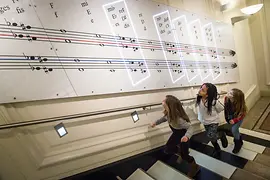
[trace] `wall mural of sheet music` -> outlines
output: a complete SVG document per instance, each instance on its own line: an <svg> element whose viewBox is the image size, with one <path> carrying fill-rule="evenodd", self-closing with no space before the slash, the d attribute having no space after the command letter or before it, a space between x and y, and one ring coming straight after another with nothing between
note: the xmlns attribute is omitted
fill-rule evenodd
<svg viewBox="0 0 270 180"><path fill-rule="evenodd" d="M201 84L202 82L227 83L239 81L239 75L231 25L213 20L188 12L146 0L5 0L1 0L0 5L0 87L0 103L82 96L155 89L192 86Z"/></svg>

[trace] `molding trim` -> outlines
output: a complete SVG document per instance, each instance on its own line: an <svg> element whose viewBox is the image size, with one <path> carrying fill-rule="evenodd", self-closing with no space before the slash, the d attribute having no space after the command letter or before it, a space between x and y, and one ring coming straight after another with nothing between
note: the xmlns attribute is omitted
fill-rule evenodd
<svg viewBox="0 0 270 180"><path fill-rule="evenodd" d="M258 85L253 84L245 94L245 99L247 100L254 91L256 90L257 86Z"/></svg>

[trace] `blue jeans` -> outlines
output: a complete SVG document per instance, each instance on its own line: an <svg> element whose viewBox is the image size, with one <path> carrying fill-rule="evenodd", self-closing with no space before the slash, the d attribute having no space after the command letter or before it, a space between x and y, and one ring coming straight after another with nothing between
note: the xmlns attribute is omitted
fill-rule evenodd
<svg viewBox="0 0 270 180"><path fill-rule="evenodd" d="M243 121L244 120L241 120L235 124L232 125L231 130L233 135L235 139L239 140L240 138L240 134L239 129Z"/></svg>

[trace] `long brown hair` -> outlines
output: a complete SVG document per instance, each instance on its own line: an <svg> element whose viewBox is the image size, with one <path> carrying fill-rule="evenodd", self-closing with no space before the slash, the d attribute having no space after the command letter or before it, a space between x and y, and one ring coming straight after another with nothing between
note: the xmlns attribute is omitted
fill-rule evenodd
<svg viewBox="0 0 270 180"><path fill-rule="evenodd" d="M234 108L235 112L235 115L244 114L246 114L247 110L245 99L245 97L244 93L240 90L236 88L234 88L230 91L232 92L233 103L235 110Z"/></svg>
<svg viewBox="0 0 270 180"><path fill-rule="evenodd" d="M165 115L166 115L169 117L169 121L171 121L175 123L178 118L182 118L188 122L190 122L190 120L185 111L182 105L182 104L179 99L174 96L170 95L167 95L165 101L165 102L168 107L169 111L168 113L165 109L164 114Z"/></svg>

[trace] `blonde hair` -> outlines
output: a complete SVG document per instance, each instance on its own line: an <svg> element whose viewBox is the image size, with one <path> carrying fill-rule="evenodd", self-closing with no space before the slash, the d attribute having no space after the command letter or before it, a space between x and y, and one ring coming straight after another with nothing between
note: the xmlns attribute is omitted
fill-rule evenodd
<svg viewBox="0 0 270 180"><path fill-rule="evenodd" d="M232 88L234 89L231 89L231 93L233 100L233 102L232 102L234 106L235 110L235 115L244 114L248 113L247 112L247 109L245 100L245 96L243 92L240 90L236 88Z"/></svg>
<svg viewBox="0 0 270 180"><path fill-rule="evenodd" d="M170 121L174 123L176 123L176 121L178 118L182 118L188 122L190 122L190 120L185 111L182 105L182 104L179 99L174 96L170 95L167 95L165 100L165 104L168 106L169 112L166 110L163 111L164 115L168 116Z"/></svg>

